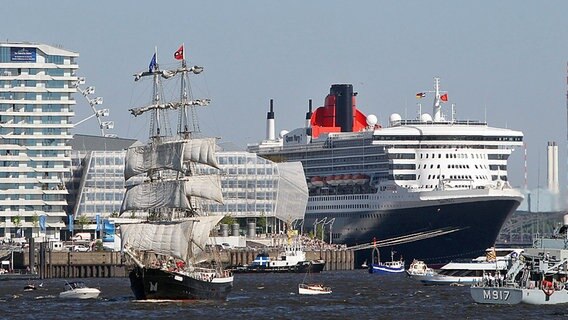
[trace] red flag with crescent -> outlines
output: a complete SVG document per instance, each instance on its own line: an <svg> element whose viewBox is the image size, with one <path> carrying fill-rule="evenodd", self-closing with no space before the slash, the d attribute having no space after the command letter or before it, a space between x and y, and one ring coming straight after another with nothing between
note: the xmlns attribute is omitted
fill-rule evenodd
<svg viewBox="0 0 568 320"><path fill-rule="evenodd" d="M184 58L184 45L182 45L174 54L174 58L177 60L183 60Z"/></svg>

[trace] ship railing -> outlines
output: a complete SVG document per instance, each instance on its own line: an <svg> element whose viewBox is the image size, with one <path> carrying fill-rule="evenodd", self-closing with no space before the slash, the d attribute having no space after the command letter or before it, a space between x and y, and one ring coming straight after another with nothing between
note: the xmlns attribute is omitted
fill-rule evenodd
<svg viewBox="0 0 568 320"><path fill-rule="evenodd" d="M480 126L484 126L488 123L477 120L465 120L443 121L425 121L414 119L411 120L400 120L395 122L392 126L393 127L404 125L437 125L441 124L452 125L461 125Z"/></svg>

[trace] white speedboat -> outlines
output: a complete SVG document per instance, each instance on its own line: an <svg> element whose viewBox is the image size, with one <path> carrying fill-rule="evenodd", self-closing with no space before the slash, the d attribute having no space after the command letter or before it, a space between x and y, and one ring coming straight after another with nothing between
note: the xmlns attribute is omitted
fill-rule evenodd
<svg viewBox="0 0 568 320"><path fill-rule="evenodd" d="M331 294L332 292L331 288L323 285L321 284L310 284L301 283L298 287L298 294L309 295Z"/></svg>
<svg viewBox="0 0 568 320"><path fill-rule="evenodd" d="M506 248L490 248L486 250L486 255L474 259L468 262L451 262L445 265L441 269L421 274L413 275L412 278L428 285L440 285L463 284L469 285L481 281L484 275L489 273L503 276L506 273L511 260L519 257L524 249Z"/></svg>
<svg viewBox="0 0 568 320"><path fill-rule="evenodd" d="M433 275L435 272L432 268L428 267L426 263L424 261L420 260L414 260L406 271L409 277L418 276L424 276Z"/></svg>
<svg viewBox="0 0 568 320"><path fill-rule="evenodd" d="M65 282L65 290L59 294L60 299L61 298L84 299L94 299L98 297L100 293L99 289L87 287L85 286L84 282L77 281L75 282Z"/></svg>

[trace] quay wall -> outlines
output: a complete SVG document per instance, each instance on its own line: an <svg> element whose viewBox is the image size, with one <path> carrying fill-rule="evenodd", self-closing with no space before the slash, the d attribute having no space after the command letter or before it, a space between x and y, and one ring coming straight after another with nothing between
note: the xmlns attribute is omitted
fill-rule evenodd
<svg viewBox="0 0 568 320"><path fill-rule="evenodd" d="M121 253L105 251L85 252L66 252L52 251L40 245L39 250L35 250L35 254L30 254L28 250L14 254L14 264L24 269L31 266L35 266L35 270L41 279L56 278L89 278L112 277L126 277L128 273L128 266L123 263ZM347 270L353 270L355 266L354 251L345 249L328 249L324 250L306 250L306 260L313 260L322 259L326 261L324 271ZM259 252L266 252L275 259L281 251L275 248L261 250L248 248L240 248L220 251L221 262L225 265L236 266L250 264Z"/></svg>

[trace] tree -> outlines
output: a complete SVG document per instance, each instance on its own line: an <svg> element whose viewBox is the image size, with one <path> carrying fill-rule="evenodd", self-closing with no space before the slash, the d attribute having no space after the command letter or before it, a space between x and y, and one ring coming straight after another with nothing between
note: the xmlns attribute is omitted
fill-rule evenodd
<svg viewBox="0 0 568 320"><path fill-rule="evenodd" d="M97 240L95 243L95 250L97 251L101 251L105 250L102 248L104 248L103 243L101 240Z"/></svg>
<svg viewBox="0 0 568 320"><path fill-rule="evenodd" d="M87 225L90 221L90 219L85 215L80 215L78 219L77 220L77 224L78 224L80 229L83 230L86 224Z"/></svg>
<svg viewBox="0 0 568 320"><path fill-rule="evenodd" d="M267 218L264 212L264 210L261 214L261 216L257 219L256 223L257 227L261 229L262 231L261 233L265 231L266 230L267 222Z"/></svg>
<svg viewBox="0 0 568 320"><path fill-rule="evenodd" d="M32 217L32 224L34 227L38 227L39 223L39 217L37 213L35 211Z"/></svg>
<svg viewBox="0 0 568 320"><path fill-rule="evenodd" d="M16 228L20 227L22 223L22 217L18 214L17 216L13 216L11 219L12 223L14 224Z"/></svg>
<svg viewBox="0 0 568 320"><path fill-rule="evenodd" d="M236 219L230 215L227 215L222 218L220 222L222 224L226 224L231 225L235 223L236 223Z"/></svg>
<svg viewBox="0 0 568 320"><path fill-rule="evenodd" d="M11 218L11 220L14 225L16 229L20 228L20 227L22 224L22 218L18 213L18 215ZM18 231L16 231L16 236L18 233ZM22 236L22 235L20 232L20 236ZM21 232L21 230L19 231Z"/></svg>

